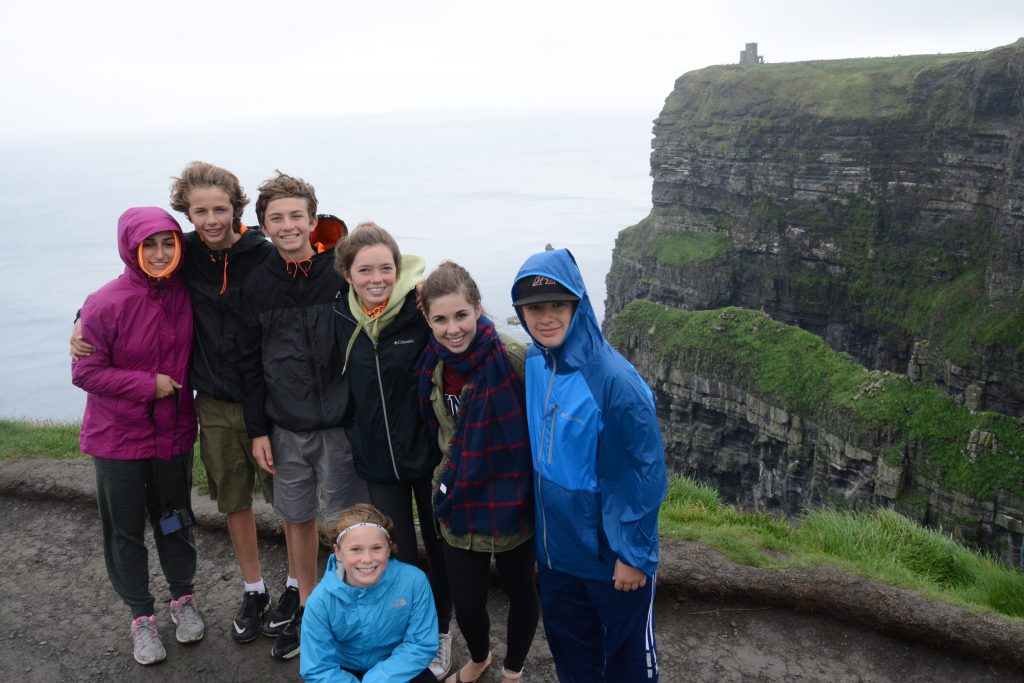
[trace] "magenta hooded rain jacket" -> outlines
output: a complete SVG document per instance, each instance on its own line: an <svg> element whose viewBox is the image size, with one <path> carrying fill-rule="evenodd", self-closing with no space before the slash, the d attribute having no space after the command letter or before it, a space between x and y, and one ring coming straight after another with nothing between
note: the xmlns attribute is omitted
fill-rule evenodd
<svg viewBox="0 0 1024 683"><path fill-rule="evenodd" d="M138 261L138 248L145 238L162 231L176 232L179 250L185 248L179 224L165 211L156 207L129 208L118 220L118 251L126 266L123 274L88 297L81 312L83 338L96 347L96 353L72 362L72 382L88 393L80 438L81 452L97 457L124 460L151 458L170 459L192 449L198 429L188 377L189 359L193 334L193 321L188 292L176 269L170 277L158 280L146 276ZM166 374L183 386L173 395L156 401L156 373ZM179 270L183 255L179 251L177 260Z"/></svg>

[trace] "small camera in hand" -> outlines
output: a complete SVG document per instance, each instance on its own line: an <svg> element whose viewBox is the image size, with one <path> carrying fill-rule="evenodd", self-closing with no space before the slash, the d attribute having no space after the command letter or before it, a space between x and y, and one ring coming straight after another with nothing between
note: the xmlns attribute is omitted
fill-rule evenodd
<svg viewBox="0 0 1024 683"><path fill-rule="evenodd" d="M192 512L187 508L180 508L166 512L160 520L160 529L164 535L168 535L194 525L194 518Z"/></svg>

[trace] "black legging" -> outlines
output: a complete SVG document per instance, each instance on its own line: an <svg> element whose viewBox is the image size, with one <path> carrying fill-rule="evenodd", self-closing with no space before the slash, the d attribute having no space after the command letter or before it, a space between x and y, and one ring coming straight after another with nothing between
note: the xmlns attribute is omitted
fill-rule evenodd
<svg viewBox="0 0 1024 683"><path fill-rule="evenodd" d="M432 519L431 480L429 476L414 482L397 482L391 483L367 482L371 503L391 518L395 526L392 539L398 546L397 560L414 566L418 564L417 541L413 522L412 501L415 496L420 525L420 532L428 559L428 576L436 608L440 634L449 632L452 610L451 593L441 548L442 542L438 536Z"/></svg>
<svg viewBox="0 0 1024 683"><path fill-rule="evenodd" d="M497 573L509 600L505 668L515 672L522 670L538 625L539 603L535 585L535 546L532 538L512 549L494 554ZM489 634L490 628L487 606L491 553L455 548L443 542L443 548L449 585L459 587L453 593L457 622L474 662L485 661L490 648Z"/></svg>
<svg viewBox="0 0 1024 683"><path fill-rule="evenodd" d="M145 537L145 525L148 518L162 569L174 600L193 592L197 563L194 527L190 526L169 534L161 532L159 522L164 512L173 509L191 509L192 450L169 460L154 458L136 460L117 460L97 457L93 459L95 469L97 501L102 525L103 551L109 578L114 589L131 609L133 619L154 614L155 602L149 586L149 563Z"/></svg>

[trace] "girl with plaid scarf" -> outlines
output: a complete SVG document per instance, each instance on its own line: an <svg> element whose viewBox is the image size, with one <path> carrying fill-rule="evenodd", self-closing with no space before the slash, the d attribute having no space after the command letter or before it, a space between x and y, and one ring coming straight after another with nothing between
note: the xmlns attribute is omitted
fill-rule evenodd
<svg viewBox="0 0 1024 683"><path fill-rule="evenodd" d="M509 599L507 642L502 681L518 681L538 623L539 606L534 584L535 549L533 539L532 460L526 419L523 380L524 346L497 334L493 322L483 315L478 287L465 268L446 260L426 279L420 296L433 335L417 364L420 411L445 454L434 475L434 515L441 533L449 585L453 587L455 616L472 658L447 681L468 683L478 680L491 662L487 602L490 559L494 554L497 571Z"/></svg>

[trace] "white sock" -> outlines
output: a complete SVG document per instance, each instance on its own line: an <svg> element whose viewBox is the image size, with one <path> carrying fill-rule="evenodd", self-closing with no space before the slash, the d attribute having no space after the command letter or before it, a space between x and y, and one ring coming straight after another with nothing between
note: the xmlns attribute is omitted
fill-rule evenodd
<svg viewBox="0 0 1024 683"><path fill-rule="evenodd" d="M291 587L298 588L298 582L297 578L289 576L286 582L286 587Z"/></svg>
<svg viewBox="0 0 1024 683"><path fill-rule="evenodd" d="M266 591L264 580L261 578L256 582L252 583L244 582L244 588L245 592L252 592L265 593Z"/></svg>

